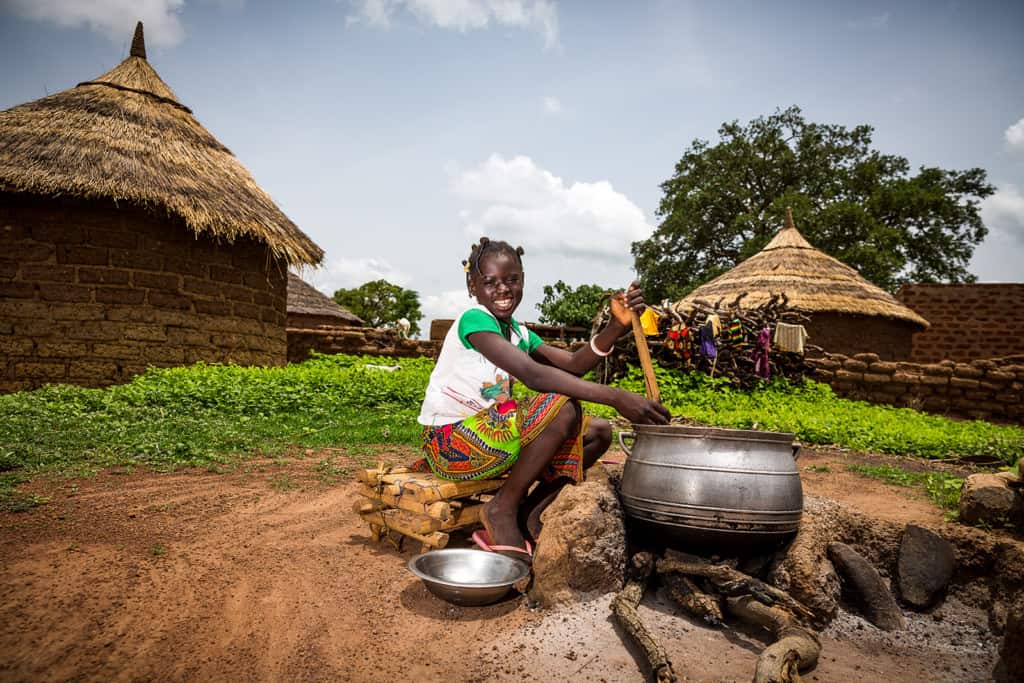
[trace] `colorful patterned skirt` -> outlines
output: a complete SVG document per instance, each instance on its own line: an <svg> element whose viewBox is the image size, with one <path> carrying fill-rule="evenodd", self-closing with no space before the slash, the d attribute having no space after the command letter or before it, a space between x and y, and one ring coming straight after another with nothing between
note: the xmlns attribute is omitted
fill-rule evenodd
<svg viewBox="0 0 1024 683"><path fill-rule="evenodd" d="M522 448L530 443L548 427L563 405L572 399L562 394L544 393L516 401L511 400L495 405L459 422L447 425L423 427L423 456L411 465L411 469L418 471L431 471L440 478L451 480L476 480L494 478L504 473L514 465ZM589 425L590 416L584 415L578 431L563 442L541 477L548 481L564 477L578 483L583 477L583 439Z"/></svg>

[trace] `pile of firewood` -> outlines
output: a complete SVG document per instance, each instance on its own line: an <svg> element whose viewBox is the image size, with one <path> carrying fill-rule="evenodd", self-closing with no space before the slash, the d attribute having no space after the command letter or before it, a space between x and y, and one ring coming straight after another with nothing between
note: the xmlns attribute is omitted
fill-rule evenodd
<svg viewBox="0 0 1024 683"><path fill-rule="evenodd" d="M790 309L785 294L777 295L758 307L740 308L746 292L729 301L697 301L684 312L672 306L649 306L659 315L658 334L646 338L652 358L663 368L692 372L702 372L714 377L725 377L737 388L749 389L764 381L755 371L754 349L761 330L765 328L773 330L778 322L802 326L810 321L806 315ZM779 352L774 346L769 353L769 367L771 377L783 376L792 381L799 382L812 371L803 354ZM628 364L638 365L637 349L632 335L624 335L616 346L617 353L609 357L600 371L601 381L609 382L624 375ZM718 315L723 327L723 334L716 340L717 356L713 359L701 354L698 347L699 331L711 315ZM676 348L669 338L670 330L681 325L689 329L685 349ZM738 321L741 327L741 339L737 342L727 341L725 330L732 321ZM607 319L607 306L595 319L595 328L600 328ZM821 351L819 347L807 343L806 349Z"/></svg>
<svg viewBox="0 0 1024 683"><path fill-rule="evenodd" d="M688 613L714 626L720 626L727 615L766 632L773 642L762 651L756 665L754 683L792 683L800 680L799 671L815 667L821 650L820 642L808 625L814 616L812 611L783 591L741 571L727 562L716 562L668 549L664 557L656 558L651 552L640 552L632 557L626 586L612 601L612 610L619 624L633 638L645 658L654 679L660 683L677 681L671 663L664 649L640 618L637 608L652 576L656 574L665 586L669 595Z"/></svg>

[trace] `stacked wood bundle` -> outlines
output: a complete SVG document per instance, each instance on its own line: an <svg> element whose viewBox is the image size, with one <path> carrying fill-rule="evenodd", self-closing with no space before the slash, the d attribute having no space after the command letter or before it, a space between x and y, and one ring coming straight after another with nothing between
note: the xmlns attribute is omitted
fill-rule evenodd
<svg viewBox="0 0 1024 683"><path fill-rule="evenodd" d="M755 350L762 330L768 329L770 339L778 324L803 325L810 321L806 315L790 308L785 294L777 295L754 307L741 306L746 292L728 301L721 299L714 301L697 300L687 303L686 307L649 305L658 314L658 333L647 338L652 358L662 367L689 372L702 372L711 376L728 378L734 387L749 389L768 378L779 376L798 382L814 371L803 353L783 352L774 344L770 346L767 359L767 373L758 373ZM599 373L601 381L608 382L625 374L627 364L638 365L638 350L631 335L626 335L616 344L617 353L607 359ZM716 354L713 358L701 352L699 339L700 329L708 323L712 316L717 316L722 328L714 341ZM602 312L595 321L595 327L602 325L606 314ZM818 346L805 343L805 350L822 351Z"/></svg>
<svg viewBox="0 0 1024 683"><path fill-rule="evenodd" d="M374 540L396 537L399 544L407 537L422 543L422 552L446 547L450 531L477 525L483 501L481 496L499 489L505 479L470 481L450 481L439 479L431 473L415 472L403 467L380 467L362 470L357 474L362 485L359 492L365 498L356 501L352 510L368 523Z"/></svg>

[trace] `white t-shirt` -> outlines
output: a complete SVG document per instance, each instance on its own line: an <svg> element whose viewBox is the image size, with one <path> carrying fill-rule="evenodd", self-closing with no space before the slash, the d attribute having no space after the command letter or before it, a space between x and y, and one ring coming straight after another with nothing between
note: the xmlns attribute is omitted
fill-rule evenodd
<svg viewBox="0 0 1024 683"><path fill-rule="evenodd" d="M511 398L511 380L507 373L492 363L482 354L473 348L467 338L473 332L488 331L505 336L522 351L530 353L543 343L537 335L513 319L508 326L498 320L483 306L478 305L463 312L448 331L427 388L418 421L422 425L438 426L458 422L498 402L503 402Z"/></svg>

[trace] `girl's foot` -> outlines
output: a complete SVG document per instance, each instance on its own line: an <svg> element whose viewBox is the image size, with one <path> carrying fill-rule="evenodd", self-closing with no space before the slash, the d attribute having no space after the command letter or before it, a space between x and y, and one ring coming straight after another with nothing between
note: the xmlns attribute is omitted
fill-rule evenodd
<svg viewBox="0 0 1024 683"><path fill-rule="evenodd" d="M491 500L484 504L480 514L480 519L493 545L506 548L494 551L529 563L531 559L531 553L528 545L517 523L515 509L506 510L501 501L500 492Z"/></svg>

